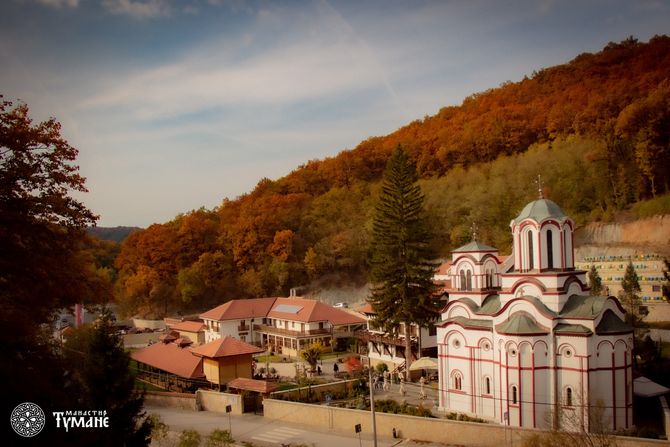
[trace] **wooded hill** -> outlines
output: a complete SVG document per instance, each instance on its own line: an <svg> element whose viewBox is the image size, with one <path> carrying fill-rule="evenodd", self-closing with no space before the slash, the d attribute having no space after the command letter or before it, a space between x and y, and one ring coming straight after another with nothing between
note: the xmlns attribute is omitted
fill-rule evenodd
<svg viewBox="0 0 670 447"><path fill-rule="evenodd" d="M525 203L538 196L534 180L541 172L545 193L578 222L605 220L634 203L667 193L670 157L670 38L662 35L642 44L631 38L620 43L611 43L598 54L583 54L566 64L541 70L530 77L467 97L460 106L446 107L433 116L417 120L387 136L370 138L334 157L309 162L279 180L262 179L253 191L212 210L201 209L134 233L125 240L117 259L117 300L127 314L158 315L168 311L202 309L233 298L286 294L289 288L314 282L354 282L366 279L369 227L382 171L391 150L402 144L415 160L436 236L435 244L441 256L470 239L468 228L476 221L481 241L507 251L510 245L509 222Z"/></svg>

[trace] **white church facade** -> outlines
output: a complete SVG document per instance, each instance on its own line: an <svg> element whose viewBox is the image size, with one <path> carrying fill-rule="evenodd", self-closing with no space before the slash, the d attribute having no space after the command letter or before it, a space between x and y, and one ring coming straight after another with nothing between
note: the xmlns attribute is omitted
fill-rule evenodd
<svg viewBox="0 0 670 447"><path fill-rule="evenodd" d="M449 274L451 282L448 302L443 309L437 328L439 367L439 406L441 410L463 412L503 424L522 427L547 428L554 426L590 431L595 430L595 416L601 414L600 422L611 430L627 429L633 426L632 365L633 331L625 322L624 311L616 297L590 297L585 272L574 269L573 222L554 202L541 198L528 204L512 222L513 251L510 257L501 257L496 249L474 241L453 251Z"/></svg>

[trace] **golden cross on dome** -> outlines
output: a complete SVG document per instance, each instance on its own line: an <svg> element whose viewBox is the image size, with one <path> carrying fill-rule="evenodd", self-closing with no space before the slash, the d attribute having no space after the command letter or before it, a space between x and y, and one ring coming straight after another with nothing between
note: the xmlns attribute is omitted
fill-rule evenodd
<svg viewBox="0 0 670 447"><path fill-rule="evenodd" d="M541 174L538 174L536 182L538 187L539 199L544 199L542 188Z"/></svg>
<svg viewBox="0 0 670 447"><path fill-rule="evenodd" d="M475 222L473 222L471 226L472 238L473 242L477 240L477 226Z"/></svg>

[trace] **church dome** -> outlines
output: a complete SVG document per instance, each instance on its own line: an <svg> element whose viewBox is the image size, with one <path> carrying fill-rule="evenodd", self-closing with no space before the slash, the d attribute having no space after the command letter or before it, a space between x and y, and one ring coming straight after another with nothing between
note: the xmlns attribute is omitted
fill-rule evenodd
<svg viewBox="0 0 670 447"><path fill-rule="evenodd" d="M527 204L518 216L514 220L514 224L530 218L536 222L540 222L548 218L553 218L559 220L567 218L567 217L561 208L557 204L550 200L546 199L539 199Z"/></svg>

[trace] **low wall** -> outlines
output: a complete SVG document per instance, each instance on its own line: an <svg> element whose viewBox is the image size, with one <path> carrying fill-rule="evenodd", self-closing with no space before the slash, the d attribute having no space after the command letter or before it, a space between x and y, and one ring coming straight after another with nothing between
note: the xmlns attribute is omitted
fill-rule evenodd
<svg viewBox="0 0 670 447"><path fill-rule="evenodd" d="M670 303L664 302L648 302L642 302L642 305L647 306L649 313L644 319L644 321L649 322L666 322L670 321Z"/></svg>
<svg viewBox="0 0 670 447"><path fill-rule="evenodd" d="M202 390L196 390L196 398L198 405L198 409L201 411L210 411L224 413L226 412L226 406L231 404L232 410L232 414L242 414L244 410L242 396L238 394L221 393L221 392Z"/></svg>
<svg viewBox="0 0 670 447"><path fill-rule="evenodd" d="M325 401L325 395L329 393L340 392L348 392L357 381L358 383L358 379L351 379L323 384L291 389L290 390L278 391L271 393L271 397L275 399L298 399L311 395L316 397L321 401Z"/></svg>
<svg viewBox="0 0 670 447"><path fill-rule="evenodd" d="M451 445L464 445L476 447L485 447L493 445L521 445L524 438L541 430L526 429L507 427L493 424L451 421L444 419L436 419L381 413L376 413L376 424L378 436L391 437L393 429L403 438L433 442L439 442ZM264 418L304 424L320 427L353 432L356 424L361 424L363 432L368 434L372 433L370 412L366 411L307 404L269 399L264 400ZM638 438L616 437L617 447L653 447L668 446L667 441L651 440Z"/></svg>
<svg viewBox="0 0 670 447"><path fill-rule="evenodd" d="M152 320L133 318L133 327L141 328L160 329L165 329L166 327L164 320Z"/></svg>
<svg viewBox="0 0 670 447"><path fill-rule="evenodd" d="M186 409L188 410L197 411L196 398L194 394L171 392L163 392L147 391L145 395L145 404L157 406L172 407Z"/></svg>
<svg viewBox="0 0 670 447"><path fill-rule="evenodd" d="M148 346L149 342L157 342L160 336L163 335L161 332L151 332L153 333L126 334L122 336L123 342L125 348L142 348Z"/></svg>

